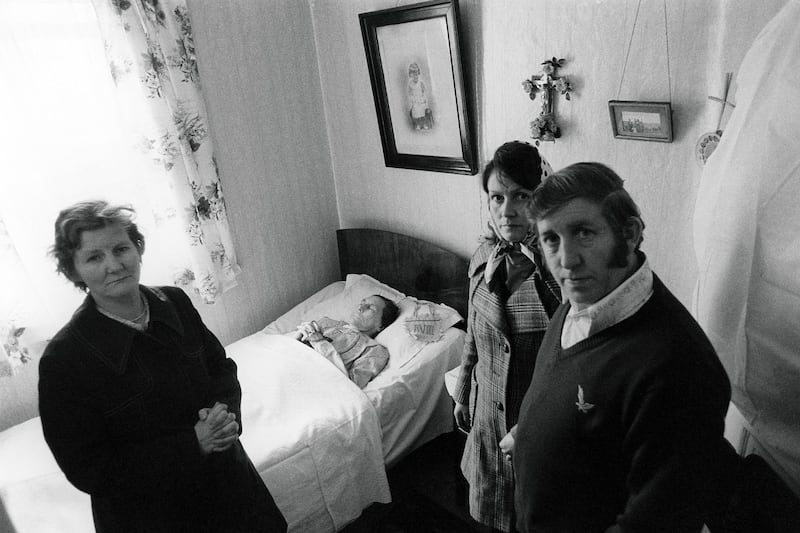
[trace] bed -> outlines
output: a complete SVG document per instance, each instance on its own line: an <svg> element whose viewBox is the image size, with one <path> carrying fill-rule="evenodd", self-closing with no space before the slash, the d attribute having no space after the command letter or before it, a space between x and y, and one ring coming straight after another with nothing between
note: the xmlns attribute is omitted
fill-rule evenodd
<svg viewBox="0 0 800 533"><path fill-rule="evenodd" d="M396 233L367 229L337 230L341 279L323 288L259 331L225 347L229 356L237 362L242 390L242 442L288 521L290 532L327 532L340 530L372 503L392 501L385 470L424 443L452 429L452 402L444 386L444 373L458 365L464 337L462 317L467 315L467 260L424 241ZM72 487L59 470L42 437L40 419L34 418L0 433L0 531L18 533L93 532L89 496ZM389 349L390 359L386 368L362 390L310 348L283 335L305 320L326 316L343 319L363 296L378 293L397 301L401 316L375 338Z"/></svg>

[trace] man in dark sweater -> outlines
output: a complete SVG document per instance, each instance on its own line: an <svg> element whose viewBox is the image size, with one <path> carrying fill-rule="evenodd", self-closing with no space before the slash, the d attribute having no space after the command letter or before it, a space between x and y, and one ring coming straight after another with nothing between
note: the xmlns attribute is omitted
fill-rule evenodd
<svg viewBox="0 0 800 533"><path fill-rule="evenodd" d="M644 224L619 175L600 163L577 163L551 175L534 193L533 205L543 256L566 298L553 317L539 351L532 382L523 401L512 451L516 483L515 506L519 532L699 532L728 474L737 464L738 456L723 437L724 421L730 398L730 383L710 342L690 314L652 271L640 247Z"/></svg>

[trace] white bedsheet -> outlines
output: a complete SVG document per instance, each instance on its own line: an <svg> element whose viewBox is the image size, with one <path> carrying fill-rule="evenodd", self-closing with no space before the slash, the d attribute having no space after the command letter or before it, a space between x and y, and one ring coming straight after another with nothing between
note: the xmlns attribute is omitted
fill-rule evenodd
<svg viewBox="0 0 800 533"><path fill-rule="evenodd" d="M464 332L456 328L449 328L441 339L424 347L411 361L400 367L394 364L390 354L390 364L365 387L364 391L377 410L382 430L382 444L386 466L390 467L413 450L436 437L453 429L453 403L444 386L445 373L459 365L464 342ZM327 286L310 296L282 315L263 329L264 333L277 335L292 331L318 303L334 297L344 290L346 282L338 281Z"/></svg>
<svg viewBox="0 0 800 533"><path fill-rule="evenodd" d="M445 373L459 364L464 341L464 331L450 327L439 341L427 345L407 364L399 368L390 366L372 380L364 390L377 410L382 428L382 439L384 458L387 467L391 467L407 454L432 439L453 429L453 403L444 385Z"/></svg>
<svg viewBox="0 0 800 533"><path fill-rule="evenodd" d="M306 346L286 337L267 335L259 332L227 346L228 355L237 362L242 390L242 442L294 532L333 532L354 519L372 502L390 502L390 494L384 467L380 424L377 413L368 397L332 365ZM0 531L12 533L93 533L89 496L72 487L59 470L43 438L39 417L0 433Z"/></svg>
<svg viewBox="0 0 800 533"><path fill-rule="evenodd" d="M424 443L453 428L452 402L444 386L444 373L458 365L463 345L464 332L450 327L439 341L426 346L409 362L401 367L391 364L362 391L324 359L303 344L283 336L257 332L226 347L228 355L237 362L242 390L242 443L288 521L291 532L334 532L358 517L370 503L391 501L385 469ZM0 533L93 533L89 496L72 487L58 468L44 440L39 418L35 418L0 433ZM341 292L345 282L337 282L323 289L265 328L270 333L289 330L300 321L299 316L319 301Z"/></svg>
<svg viewBox="0 0 800 533"><path fill-rule="evenodd" d="M241 440L288 522L291 532L335 531L356 518L372 502L390 502L390 494L383 462L380 422L372 404L363 392L329 362L305 345L287 337L258 332L226 347L229 357L236 361L242 390L242 418L244 430Z"/></svg>

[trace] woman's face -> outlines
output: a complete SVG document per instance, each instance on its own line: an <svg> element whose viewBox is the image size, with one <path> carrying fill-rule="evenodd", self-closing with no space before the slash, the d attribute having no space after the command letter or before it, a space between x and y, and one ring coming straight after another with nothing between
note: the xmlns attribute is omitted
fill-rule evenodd
<svg viewBox="0 0 800 533"><path fill-rule="evenodd" d="M496 229L502 238L511 242L519 242L523 240L532 226L530 219L530 210L533 191L522 187L512 181L501 176L497 171L493 171L487 182L487 187L489 199L489 210Z"/></svg>
<svg viewBox="0 0 800 533"><path fill-rule="evenodd" d="M74 278L86 284L90 293L99 305L109 301L122 302L134 296L138 298L138 288L140 275L141 255L123 227L117 223L100 229L82 231L80 238L80 245L74 254Z"/></svg>
<svg viewBox="0 0 800 533"><path fill-rule="evenodd" d="M352 314L350 318L350 323L360 331L371 336L379 331L381 327L383 311L386 306L386 302L379 296L373 295L363 299L356 310Z"/></svg>

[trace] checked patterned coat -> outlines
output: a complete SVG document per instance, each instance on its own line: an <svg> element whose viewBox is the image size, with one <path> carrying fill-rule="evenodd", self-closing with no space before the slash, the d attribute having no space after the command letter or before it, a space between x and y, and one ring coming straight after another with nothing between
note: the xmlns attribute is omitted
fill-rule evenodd
<svg viewBox="0 0 800 533"><path fill-rule="evenodd" d="M498 443L517 422L520 405L530 383L539 346L549 323L548 314L537 291L538 283L551 314L560 300L560 291L550 275L544 279L538 267L506 301L500 295L490 292L484 278L486 261L495 244L489 241L481 244L472 257L469 268L470 286L467 331L461 365L454 396L457 402L470 406L472 427L467 439L461 463L461 469L469 484L470 514L479 522L505 532L513 531L514 490L512 465L506 460Z"/></svg>

